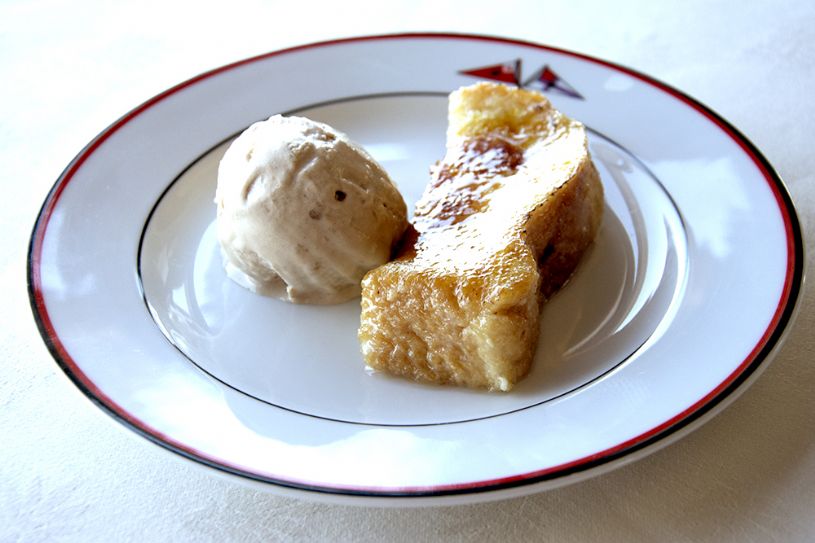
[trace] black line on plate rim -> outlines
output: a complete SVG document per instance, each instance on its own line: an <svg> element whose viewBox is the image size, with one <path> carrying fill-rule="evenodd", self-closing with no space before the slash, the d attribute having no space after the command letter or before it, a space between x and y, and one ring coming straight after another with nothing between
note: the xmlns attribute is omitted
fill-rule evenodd
<svg viewBox="0 0 815 543"><path fill-rule="evenodd" d="M583 54L539 44L493 36L451 33L406 33L352 38L314 43L249 58L209 71L169 89L132 110L103 130L76 155L59 176L48 193L34 223L28 248L26 277L29 300L35 322L46 346L60 368L85 396L115 420L158 445L179 455L222 472L263 483L324 494L358 496L377 498L394 497L415 498L482 493L524 486L563 477L592 469L648 447L679 431L709 412L742 385L772 353L789 329L790 321L801 304L800 295L804 270L804 249L800 223L788 190L780 176L754 144L740 131L706 105L673 87L633 69ZM311 47L320 47L365 40L402 38L488 41L525 47L570 56L633 75L648 84L679 97L695 109L715 120L736 141L745 147L754 160L765 168L764 178L775 187L788 219L794 262L789 278L789 289L786 300L782 300L772 330L753 357L734 379L711 397L691 412L662 429L658 426L640 436L648 436L629 446L610 452L599 451L600 456L578 459L576 463L538 475L534 472L522 474L510 481L480 481L468 486L439 487L431 489L384 490L322 487L317 485L282 480L249 472L194 454L151 433L124 417L90 390L71 369L54 342L37 307L33 268L35 243L49 205L71 169L85 153L127 117L167 95L194 82L232 68L267 58L274 55Z"/></svg>

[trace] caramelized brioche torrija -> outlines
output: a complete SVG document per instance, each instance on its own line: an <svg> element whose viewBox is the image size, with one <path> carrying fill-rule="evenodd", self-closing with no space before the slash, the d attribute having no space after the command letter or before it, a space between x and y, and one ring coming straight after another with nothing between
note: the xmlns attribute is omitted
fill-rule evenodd
<svg viewBox="0 0 815 543"><path fill-rule="evenodd" d="M541 304L568 280L599 228L603 207L603 188L589 154L584 126L558 112L541 93L498 84L478 83L450 94L446 157L432 169L430 182L416 207L413 221L394 260L367 273L362 284L362 311L359 337L365 362L373 369L419 381L508 391L528 373L537 343Z"/></svg>

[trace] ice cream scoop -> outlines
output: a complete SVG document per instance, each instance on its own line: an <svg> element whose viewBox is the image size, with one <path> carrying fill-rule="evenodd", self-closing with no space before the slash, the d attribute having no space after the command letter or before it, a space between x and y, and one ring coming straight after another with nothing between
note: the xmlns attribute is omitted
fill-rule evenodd
<svg viewBox="0 0 815 543"><path fill-rule="evenodd" d="M394 246L407 227L406 205L396 186L381 166L360 146L351 141L346 135L326 125L301 117L275 115L267 120L253 124L230 145L219 165L215 202L217 206L217 231L228 276L253 291L297 303L331 304L346 301L359 295L361 279L367 271L388 261Z"/></svg>

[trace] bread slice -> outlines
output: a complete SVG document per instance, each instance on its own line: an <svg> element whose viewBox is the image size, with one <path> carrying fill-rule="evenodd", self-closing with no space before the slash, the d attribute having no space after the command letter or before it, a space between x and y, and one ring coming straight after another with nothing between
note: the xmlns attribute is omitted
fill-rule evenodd
<svg viewBox="0 0 815 543"><path fill-rule="evenodd" d="M361 325L358 333L364 360L371 368L418 381L507 391L528 373L537 343L541 304L567 281L598 231L603 209L603 189L588 151L584 126L559 113L541 93L498 84L478 83L450 94L446 157L431 169L431 180L415 208L414 219L394 260L369 272L363 279Z"/></svg>

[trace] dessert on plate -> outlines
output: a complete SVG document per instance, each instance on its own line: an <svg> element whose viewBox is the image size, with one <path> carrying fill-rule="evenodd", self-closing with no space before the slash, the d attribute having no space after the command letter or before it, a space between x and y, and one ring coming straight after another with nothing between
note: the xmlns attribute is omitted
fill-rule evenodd
<svg viewBox="0 0 815 543"><path fill-rule="evenodd" d="M219 165L215 202L217 206L217 232L227 273L233 280L255 292L280 298L290 302L327 304L347 301L360 295L360 280L367 271L388 261L395 245L407 226L407 211L403 198L383 168L363 149L345 135L326 125L301 117L275 115L265 121L253 124L230 145Z"/></svg>
<svg viewBox="0 0 815 543"><path fill-rule="evenodd" d="M450 94L446 156L431 169L431 179L415 208L413 223L405 234L394 260L368 272L362 282L362 308L359 338L365 363L371 368L418 381L508 391L528 373L537 344L541 305L569 279L599 229L604 205L602 184L590 158L584 126L562 114L540 93L499 84L478 83Z"/></svg>

